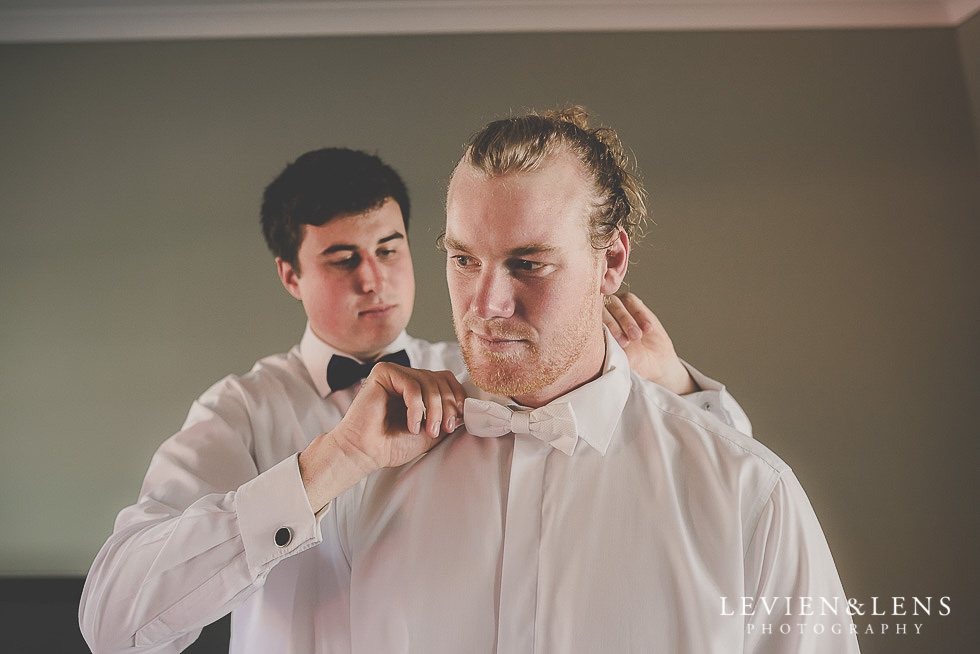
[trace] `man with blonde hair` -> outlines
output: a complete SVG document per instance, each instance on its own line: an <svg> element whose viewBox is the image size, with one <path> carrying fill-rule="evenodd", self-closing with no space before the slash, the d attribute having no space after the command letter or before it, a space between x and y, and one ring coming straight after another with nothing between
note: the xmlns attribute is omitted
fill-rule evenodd
<svg viewBox="0 0 980 654"><path fill-rule="evenodd" d="M645 218L641 193L612 130L588 128L583 110L518 116L492 123L473 137L452 176L447 196L447 276L456 330L470 376L461 387L452 375L378 365L338 428L316 439L298 458L307 498L322 522L311 543L322 541L332 567L322 580L333 605L320 622L325 643L356 652L823 652L837 654L859 651L845 597L830 551L808 500L790 468L765 447L630 371L624 351L602 327L603 298L617 291L627 271L632 234Z"/></svg>

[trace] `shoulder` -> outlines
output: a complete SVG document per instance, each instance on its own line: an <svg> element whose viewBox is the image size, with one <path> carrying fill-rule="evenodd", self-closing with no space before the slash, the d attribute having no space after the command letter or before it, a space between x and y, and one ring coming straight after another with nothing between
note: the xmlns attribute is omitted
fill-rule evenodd
<svg viewBox="0 0 980 654"><path fill-rule="evenodd" d="M286 353L270 355L259 359L248 372L241 374L230 374L217 381L200 396L199 402L207 404L237 400L249 404L265 401L280 394L294 394L300 390L315 390L306 368L302 361L298 345Z"/></svg>
<svg viewBox="0 0 980 654"><path fill-rule="evenodd" d="M687 436L696 434L703 440L716 442L720 445L745 454L774 469L781 470L788 468L787 464L760 442L739 432L715 416L656 384L644 379L634 372L631 375L631 392L627 407L646 412L658 422Z"/></svg>
<svg viewBox="0 0 980 654"><path fill-rule="evenodd" d="M794 477L790 467L760 442L739 432L716 417L667 390L633 373L630 395L623 413L624 424L632 425L626 429L637 435L633 440L635 448L664 469L659 472L675 483L678 496L707 505L724 507L722 513L733 511L738 512L744 530L743 538L748 538L782 479Z"/></svg>
<svg viewBox="0 0 980 654"><path fill-rule="evenodd" d="M184 437L198 437L202 434L235 434L237 438L247 443L250 449L254 448L254 435L260 433L267 435L289 433L289 437L278 438L288 444L293 435L287 431L297 424L298 416L310 415L320 398L295 347L287 353L264 357L256 362L251 370L243 374L230 374L216 382L201 394L189 409L180 433L188 432Z"/></svg>
<svg viewBox="0 0 980 654"><path fill-rule="evenodd" d="M641 435L639 447L652 449L675 471L683 470L685 478L698 480L698 484L721 488L746 500L751 508L745 517L755 515L783 476L792 474L790 467L762 443L738 431L706 411L702 410L671 392L632 373L629 399L623 412L623 421L632 420L636 426L629 430Z"/></svg>
<svg viewBox="0 0 980 654"><path fill-rule="evenodd" d="M412 363L412 367L430 370L449 370L458 376L466 371L461 351L457 343L453 342L431 342L409 336L407 348Z"/></svg>

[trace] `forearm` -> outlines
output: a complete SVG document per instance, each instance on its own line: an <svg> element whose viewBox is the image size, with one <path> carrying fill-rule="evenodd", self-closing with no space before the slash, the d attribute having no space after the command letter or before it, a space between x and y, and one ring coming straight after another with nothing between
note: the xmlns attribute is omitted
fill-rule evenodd
<svg viewBox="0 0 980 654"><path fill-rule="evenodd" d="M294 456L229 493L205 495L181 511L149 497L120 513L115 531L97 556L84 587L79 614L82 634L94 652L176 652L195 639L200 629L231 611L260 586L265 577L278 561L315 545L320 541L319 527L306 502ZM276 545L276 533L284 527L290 530L290 541L283 546Z"/></svg>
<svg viewBox="0 0 980 654"><path fill-rule="evenodd" d="M79 620L82 633L93 652L179 651L178 640L184 645L194 639L201 628L233 609L225 606L230 597L212 597L209 606L176 622L172 628L161 630L161 615L172 615L174 608L195 604L195 597L209 592L213 578L227 588L247 589L253 581L244 562L244 547L240 536L227 537L227 533L236 531L232 496L206 496L178 516L133 524L114 533L100 551L87 577L80 604ZM120 513L120 520L129 519L139 508L138 504Z"/></svg>

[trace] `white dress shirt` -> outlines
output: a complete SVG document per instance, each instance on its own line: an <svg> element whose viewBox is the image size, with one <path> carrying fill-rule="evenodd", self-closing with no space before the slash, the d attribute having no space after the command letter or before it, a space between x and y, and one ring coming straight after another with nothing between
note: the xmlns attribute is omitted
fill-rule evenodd
<svg viewBox="0 0 980 654"><path fill-rule="evenodd" d="M578 436L569 455L529 434L481 438L461 430L409 465L377 471L334 501L322 523L323 545L292 560L317 559L320 575L309 582L315 589L317 635L305 643L291 642L285 651L471 653L681 652L690 654L764 652L847 654L858 650L844 594L830 551L808 500L789 467L765 447L632 373L620 346L608 337L604 375L552 402L570 404L576 417ZM475 396L506 403L510 400L479 393Z"/></svg>
<svg viewBox="0 0 980 654"><path fill-rule="evenodd" d="M300 344L288 353L261 359L247 375L226 377L205 392L192 407L181 431L166 441L153 457L137 503L120 512L112 535L97 556L87 579L80 606L80 626L93 652L178 652L195 640L201 628L233 610L231 651L236 654L350 652L348 636L357 640L369 632L391 639L399 629L423 629L425 625L389 622L384 612L363 613L367 604L398 595L405 587L394 577L388 587L383 575L372 574L370 589L383 597L355 596L358 612L351 615L347 582L351 572L336 518L350 515L354 502L369 490L384 502L377 483L391 474L378 475L347 493L326 518L312 515L295 458L316 436L337 426L357 389L331 390L326 381L326 366L335 351L317 338L308 327ZM497 515L446 514L435 523L447 538L423 558L437 566L416 571L420 587L410 595L419 610L428 601L429 591L472 594L467 575L445 577L440 561L454 549L455 536L465 534L487 555L502 544L475 530L502 525ZM384 352L406 349L414 368L448 369L459 375L465 368L457 345L420 341L403 333ZM721 385L689 369L704 391L686 397L697 403L684 408L694 415L698 406L749 431L747 417ZM496 468L508 447L506 438L479 446L495 451L496 463L481 464L461 477L461 467L439 483L456 480L461 484L450 496L467 487L460 479L507 472ZM452 634L466 623L449 624L432 615L444 640L443 651L466 651ZM457 606L485 618L494 616L497 604L484 595L478 604ZM477 444L468 434L438 447L433 461L457 450L462 443ZM500 478L494 483L503 494L490 504L499 510L508 490ZM322 544L321 519L329 528L329 542ZM482 641L476 651L490 651L494 640ZM374 652L371 638L356 651ZM426 530L427 517L418 518L418 530ZM686 405L662 388L658 392ZM431 651L419 640L417 651ZM451 567L457 571L465 557Z"/></svg>

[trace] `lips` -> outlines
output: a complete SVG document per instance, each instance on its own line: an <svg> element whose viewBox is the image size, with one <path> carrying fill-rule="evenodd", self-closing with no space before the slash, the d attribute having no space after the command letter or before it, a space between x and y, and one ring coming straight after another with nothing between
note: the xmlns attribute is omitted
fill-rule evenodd
<svg viewBox="0 0 980 654"><path fill-rule="evenodd" d="M492 335L487 335L476 332L470 332L474 343L475 347L487 353L503 354L516 352L528 345L528 342L524 339L511 336Z"/></svg>
<svg viewBox="0 0 980 654"><path fill-rule="evenodd" d="M473 331L473 335L482 342L493 344L502 343L519 342L525 339L496 336L484 335Z"/></svg>
<svg viewBox="0 0 980 654"><path fill-rule="evenodd" d="M502 346L508 343L529 342L533 341L533 332L529 327L514 321L506 322L498 319L486 320L479 320L468 316L463 322L463 330L470 334L474 340L481 344Z"/></svg>
<svg viewBox="0 0 980 654"><path fill-rule="evenodd" d="M359 317L375 318L376 317L383 317L389 314L398 306L394 304L383 304L369 307L358 312Z"/></svg>

